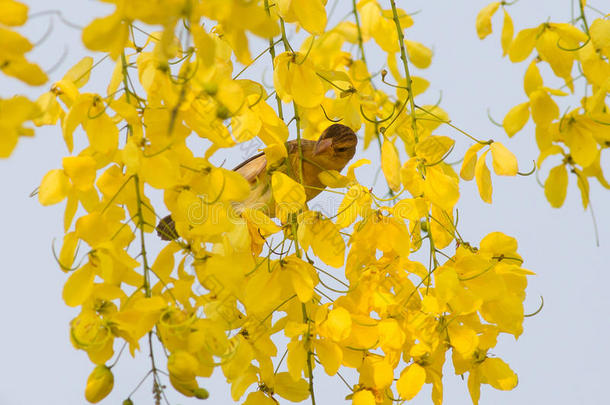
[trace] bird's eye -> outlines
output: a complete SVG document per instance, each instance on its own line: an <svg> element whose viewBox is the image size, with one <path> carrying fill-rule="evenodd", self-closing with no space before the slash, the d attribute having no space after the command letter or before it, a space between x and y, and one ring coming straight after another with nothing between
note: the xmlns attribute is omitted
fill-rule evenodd
<svg viewBox="0 0 610 405"><path fill-rule="evenodd" d="M336 148L335 151L340 153L348 151L351 148L347 147L338 147L340 148Z"/></svg>

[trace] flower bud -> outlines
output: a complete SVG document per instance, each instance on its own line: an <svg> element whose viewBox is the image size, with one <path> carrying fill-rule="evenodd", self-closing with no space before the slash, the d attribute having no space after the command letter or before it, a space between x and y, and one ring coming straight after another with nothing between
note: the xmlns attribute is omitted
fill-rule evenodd
<svg viewBox="0 0 610 405"><path fill-rule="evenodd" d="M188 397L193 397L195 394L195 390L199 389L196 379L194 378L187 380L182 380L170 374L170 382L175 389L182 394Z"/></svg>
<svg viewBox="0 0 610 405"><path fill-rule="evenodd" d="M192 355L186 351L182 350L178 350L170 354L168 361L168 365L167 365L169 373L176 378L182 380L191 380L195 378L198 366L199 365L197 359Z"/></svg>
<svg viewBox="0 0 610 405"><path fill-rule="evenodd" d="M85 397L88 402L93 403L97 403L107 396L112 390L114 382L114 378L110 369L104 365L98 365L89 376L87 382L85 390Z"/></svg>
<svg viewBox="0 0 610 405"><path fill-rule="evenodd" d="M209 393L206 389L202 388L196 388L193 392L195 397L199 399L206 399L209 397Z"/></svg>

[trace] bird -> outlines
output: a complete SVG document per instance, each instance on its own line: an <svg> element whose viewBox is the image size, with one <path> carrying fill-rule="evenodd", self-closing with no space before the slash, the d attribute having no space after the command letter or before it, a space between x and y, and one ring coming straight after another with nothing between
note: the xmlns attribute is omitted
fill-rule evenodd
<svg viewBox="0 0 610 405"><path fill-rule="evenodd" d="M326 128L322 133L317 141L311 140L293 140L286 142L287 158L272 168L268 168L265 153L263 152L253 156L236 166L233 170L243 176L251 185L250 195L243 201L235 203L234 207L238 213L251 206L264 207L271 217L275 215L271 186L271 171L280 171L286 174L296 181L302 183L304 187L307 201L311 200L324 190L326 186L321 182L318 176L321 172L328 170L335 170L340 172L354 156L358 140L356 135L350 127L335 123ZM169 215L160 220L156 228L157 233L160 238L167 241L178 239L173 218ZM299 162L303 162L300 171ZM299 142L301 151L299 153Z"/></svg>

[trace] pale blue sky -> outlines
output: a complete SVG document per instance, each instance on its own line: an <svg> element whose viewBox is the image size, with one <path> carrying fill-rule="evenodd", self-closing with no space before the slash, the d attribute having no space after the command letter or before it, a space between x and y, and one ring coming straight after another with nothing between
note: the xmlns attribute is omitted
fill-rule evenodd
<svg viewBox="0 0 610 405"><path fill-rule="evenodd" d="M565 205L560 211L550 208L534 176L513 178L494 178L494 205L481 203L474 183L461 183L460 220L462 237L477 244L487 233L498 230L517 238L526 267L536 272L527 289L526 312L532 312L539 306L539 296L544 295L545 307L539 315L525 320L524 333L516 343L511 337L501 339L494 353L506 360L519 375L519 385L511 392L499 392L484 385L480 404L599 404L607 402L610 324L608 320L610 273L610 192L592 180L591 195L599 230L600 247L596 247L591 215L583 210L573 177ZM0 243L4 266L4 288L0 296L2 328L0 347L4 348L0 370L0 405L26 405L36 403L82 404L86 378L92 367L84 352L74 350L69 341L69 322L78 312L65 306L60 295L66 276L57 268L51 253L51 241L62 236L63 204L44 208L29 194L48 170L59 167L66 151L58 127L38 129L34 139L22 139L10 159L0 161L0 188L3 192ZM421 10L414 18L415 24L405 35L433 48L435 54L431 68L417 73L432 82L423 100L434 103L442 90L442 107L450 114L455 124L480 138L501 141L517 154L522 171L528 171L537 155L531 123L511 140L487 119L487 107L499 121L510 107L526 100L521 81L527 63L515 65L500 57L499 32L501 28L500 12L493 21L495 33L483 42L477 39L474 26L476 14L489 1L398 1L399 6L410 12ZM33 51L33 58L48 69L61 59L61 65L50 75L53 81L62 77L64 71L86 54L79 42L79 32L61 23L55 16L50 36ZM509 9L518 31L548 20L564 22L570 19L570 0L522 0ZM124 355L115 370L116 383L113 392L102 404L120 404L149 368L147 353L142 353L134 360ZM82 25L110 8L100 2L63 0L51 2L69 20ZM316 387L319 404L341 403L348 391L339 380L316 373ZM445 380L445 404L471 404L465 381L453 375L449 360ZM218 374L202 383L211 393L210 404L229 403L224 378ZM0 97L20 92L33 96L46 89L27 89L15 81L0 77ZM49 25L49 17L38 17L21 30L34 41L42 37ZM470 142L446 127L435 132L460 139L452 160L458 159ZM151 403L150 384L146 383L133 398L136 404ZM50 1L27 1L33 13L48 10ZM168 389L171 404L199 403L174 394ZM430 403L428 387L414 401L418 404ZM341 2L335 16L345 15L350 2ZM92 82L89 91L103 91L105 84ZM367 57L376 64L378 54L369 46ZM245 156L220 155L232 164ZM371 182L374 173L364 173L361 180ZM263 69L255 67L250 74L260 77ZM602 9L604 1L598 0L589 3ZM607 161L604 166L610 178L610 166ZM543 179L551 165L542 168Z"/></svg>

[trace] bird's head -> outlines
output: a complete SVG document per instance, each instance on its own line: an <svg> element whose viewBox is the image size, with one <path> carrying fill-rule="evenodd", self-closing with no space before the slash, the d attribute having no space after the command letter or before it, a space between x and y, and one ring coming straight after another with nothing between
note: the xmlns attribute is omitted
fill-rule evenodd
<svg viewBox="0 0 610 405"><path fill-rule="evenodd" d="M324 131L316 143L313 153L315 157L328 159L330 163L334 163L330 166L336 166L340 170L351 160L355 153L358 140L353 130L346 126L341 124L333 124Z"/></svg>

